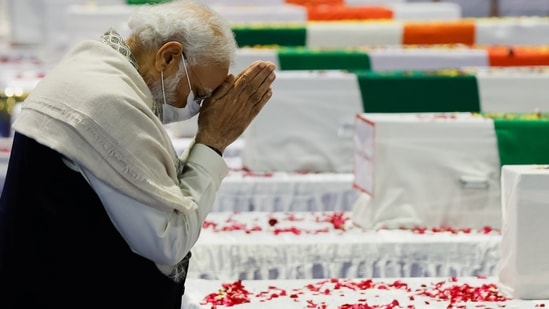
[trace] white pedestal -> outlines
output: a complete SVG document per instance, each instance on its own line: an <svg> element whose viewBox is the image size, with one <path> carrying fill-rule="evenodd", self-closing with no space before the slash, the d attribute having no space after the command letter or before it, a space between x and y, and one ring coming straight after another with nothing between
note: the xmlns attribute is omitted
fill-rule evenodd
<svg viewBox="0 0 549 309"><path fill-rule="evenodd" d="M549 244L546 237L549 232L547 221L549 217L549 166L521 165L507 165L502 167L502 213L503 217L501 251L502 249L501 267L499 271L499 280L513 298L530 299L549 299Z"/></svg>

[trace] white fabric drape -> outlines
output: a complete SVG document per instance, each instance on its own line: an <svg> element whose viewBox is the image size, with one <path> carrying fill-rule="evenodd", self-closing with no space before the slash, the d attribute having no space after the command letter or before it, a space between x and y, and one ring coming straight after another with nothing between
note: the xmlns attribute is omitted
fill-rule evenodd
<svg viewBox="0 0 549 309"><path fill-rule="evenodd" d="M241 227L241 231L217 232L209 228L203 229L200 238L193 249L188 276L192 278L201 278L225 280L246 279L291 279L371 277L430 277L455 276L495 275L500 256L499 247L501 236L497 233L484 234L480 233L463 234L439 233L424 235L403 230L395 230L365 231L348 221L344 231L334 229L330 222L322 222L323 216L321 212L280 213L276 214L255 212L238 213L216 212L209 215L206 221L217 224L217 229ZM275 235L275 229L281 229L294 227L302 233L298 235L288 232ZM274 226L270 226L268 222L270 218L275 218L279 222ZM294 214L296 221L284 220L284 217ZM261 231L244 232L254 227L260 227ZM328 232L317 232L325 228Z"/></svg>
<svg viewBox="0 0 549 309"><path fill-rule="evenodd" d="M364 114L360 117L368 121L357 121L356 131L366 130L371 133L367 143L357 139L355 149L360 152L369 147L371 154L366 156L356 156L357 160L370 160L369 165L359 163L355 166L364 168L355 170L356 180L362 179L362 172L371 174L371 190L365 190L371 194L370 198L360 198L353 208L353 220L359 225L365 228L395 228L421 226L438 227L442 226L480 228L484 226L501 227L499 171L500 169L497 140L492 119L474 117L467 113L447 114ZM367 184L363 185L359 183L359 187L367 188Z"/></svg>
<svg viewBox="0 0 549 309"><path fill-rule="evenodd" d="M361 304L367 304L375 308L416 308L445 309L451 307L457 307L465 309L490 308L536 308L549 306L549 300L527 300L513 299L499 302L481 301L469 301L452 303L448 300L439 300L418 294L418 291L426 290L438 295L440 291L447 291L450 286L461 287L465 293L456 292L459 288L455 288L453 298L457 298L461 295L467 297L474 288L488 295L487 286L499 284L497 278L493 277L484 278L466 277L453 279L447 278L432 278L376 279L372 281L374 288L354 289L344 287L367 280L367 278L361 278L342 280L242 280L243 287L251 293L249 296L250 302L235 306L230 308L246 309L253 308L273 309L286 308L316 308L324 305L328 308L340 308L344 305ZM205 297L221 289L223 283L232 283L232 281L188 279L186 292L183 298L182 309L202 309L211 308L212 304L201 304ZM391 287L396 281L401 288ZM278 297L270 297L274 294L282 295ZM217 308L228 308L218 304ZM382 283L387 288L381 288ZM492 293L497 289L491 288ZM399 302L395 307L394 301ZM337 284L342 286L336 289Z"/></svg>

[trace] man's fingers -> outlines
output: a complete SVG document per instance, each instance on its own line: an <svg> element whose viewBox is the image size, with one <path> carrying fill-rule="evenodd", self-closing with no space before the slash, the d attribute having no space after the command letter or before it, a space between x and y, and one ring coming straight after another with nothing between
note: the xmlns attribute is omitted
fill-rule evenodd
<svg viewBox="0 0 549 309"><path fill-rule="evenodd" d="M217 98L225 96L231 89L233 87L235 80L236 79L234 75L230 74L231 75L228 75L224 82L216 89L212 96L213 97Z"/></svg>
<svg viewBox="0 0 549 309"><path fill-rule="evenodd" d="M246 97L245 101L256 105L261 101L266 92L270 90L271 85L276 77L274 72L275 64L264 62L257 62L250 66L250 70L244 72L238 76L235 82L235 86L240 89Z"/></svg>
<svg viewBox="0 0 549 309"><path fill-rule="evenodd" d="M263 96L257 104L256 106L260 109L259 110L258 112L263 108L270 99L272 96L272 91L269 87L268 91L265 92Z"/></svg>
<svg viewBox="0 0 549 309"><path fill-rule="evenodd" d="M260 61L255 62L246 69L239 74L237 78L237 82L246 84L250 83L259 85L261 83L275 70L275 65L269 62Z"/></svg>
<svg viewBox="0 0 549 309"><path fill-rule="evenodd" d="M257 61L249 66L236 76L229 76L224 82L214 93L211 99L206 104L201 111L198 122L199 131L197 135L197 140L217 148L218 149L223 149L236 138L241 135L251 122L255 118L270 99L273 93L271 86L276 77L275 72L275 65L265 61Z"/></svg>

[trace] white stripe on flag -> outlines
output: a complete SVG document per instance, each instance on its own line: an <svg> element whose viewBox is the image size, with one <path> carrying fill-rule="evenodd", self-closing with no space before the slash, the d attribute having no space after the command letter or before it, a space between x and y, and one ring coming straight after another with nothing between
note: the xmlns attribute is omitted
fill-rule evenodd
<svg viewBox="0 0 549 309"><path fill-rule="evenodd" d="M486 18L475 21L476 27L476 43L480 45L500 44L507 45L545 45L549 44L549 18L525 17L518 18L490 19Z"/></svg>
<svg viewBox="0 0 549 309"><path fill-rule="evenodd" d="M495 69L478 70L476 74L479 91L480 106L480 110L484 112L505 113L533 113L538 109L542 112L549 112L549 102L547 99L549 96L549 75L541 71L528 71L525 69L511 69L509 68L504 71Z"/></svg>
<svg viewBox="0 0 549 309"><path fill-rule="evenodd" d="M488 54L486 50L482 49L444 49L442 48L438 49L387 48L383 49L378 49L368 52L372 70L380 71L381 70L425 70L452 69L466 67L488 66Z"/></svg>
<svg viewBox="0 0 549 309"><path fill-rule="evenodd" d="M306 46L310 48L348 48L359 47L367 45L400 45L402 40L403 32L403 26L402 22L394 21L389 22L312 22L307 25L307 31Z"/></svg>
<svg viewBox="0 0 549 309"><path fill-rule="evenodd" d="M238 48L236 54L235 61L230 70L231 74L238 74L248 66L255 61L260 60L267 61L271 62L276 65L277 69L280 69L278 58L278 54L275 48Z"/></svg>
<svg viewBox="0 0 549 309"><path fill-rule="evenodd" d="M412 21L445 20L445 21L452 20L456 20L462 17L460 5L453 3L447 3L439 2L431 3L427 2L425 3L406 3L389 5L393 11L393 19L396 20Z"/></svg>

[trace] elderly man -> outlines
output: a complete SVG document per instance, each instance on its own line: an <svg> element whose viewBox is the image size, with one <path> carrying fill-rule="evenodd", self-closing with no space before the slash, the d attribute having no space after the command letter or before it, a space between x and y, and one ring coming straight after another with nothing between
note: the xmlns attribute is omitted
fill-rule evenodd
<svg viewBox="0 0 549 309"><path fill-rule="evenodd" d="M85 41L75 46L39 84L25 101L14 125L15 135L4 189L0 202L0 308L132 308L180 308L191 249L199 236L201 226L212 206L216 192L228 169L222 157L224 149L238 138L271 97L271 85L275 78L273 64L260 61L252 64L237 76L227 75L237 45L229 26L212 10L198 1L184 0L141 7L129 21L131 35L125 40L112 29L98 41ZM189 119L198 113L198 129L193 142L182 156L178 157L163 124Z"/></svg>

